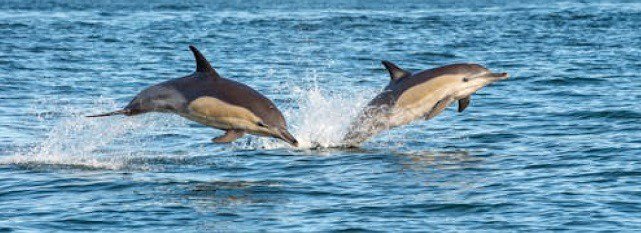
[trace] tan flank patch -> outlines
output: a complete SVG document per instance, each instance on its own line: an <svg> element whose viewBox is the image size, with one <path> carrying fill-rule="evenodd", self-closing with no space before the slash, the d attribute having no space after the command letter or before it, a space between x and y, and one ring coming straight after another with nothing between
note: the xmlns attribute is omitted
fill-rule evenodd
<svg viewBox="0 0 641 233"><path fill-rule="evenodd" d="M394 107L401 109L413 109L421 107L421 105L425 105L425 102L434 102L431 104L434 104L443 97L444 94L449 91L450 85L456 81L461 81L459 80L466 76L461 74L459 75L446 75L434 78L428 81L410 88L400 95Z"/></svg>
<svg viewBox="0 0 641 233"><path fill-rule="evenodd" d="M217 126L220 124L230 126L233 128L242 128L253 127L256 123L262 120L246 108L230 104L216 98L210 97L201 97L189 103L188 108L193 115L204 118L208 121L212 122L213 126Z"/></svg>

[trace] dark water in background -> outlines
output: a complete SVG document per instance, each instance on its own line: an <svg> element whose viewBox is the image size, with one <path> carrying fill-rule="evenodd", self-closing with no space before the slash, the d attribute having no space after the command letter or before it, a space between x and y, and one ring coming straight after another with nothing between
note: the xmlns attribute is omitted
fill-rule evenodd
<svg viewBox="0 0 641 233"><path fill-rule="evenodd" d="M298 2L170 3L1 1L0 10L0 231L78 230L83 231L337 231L360 230L401 231L594 230L641 231L641 110L637 104L641 96L641 4L633 2L597 2L593 3L549 2L434 3ZM275 100L292 126L292 131L306 146L315 141L327 145L336 144L356 111L389 81L379 60L387 59L413 71L456 62L476 62L498 72L509 72L512 78L481 90L464 113L456 113L452 107L434 120L417 123L382 134L355 150L319 149L292 149L279 142L248 137L229 146L210 144L209 139L221 133L174 116L155 114L133 118L86 119L80 116L120 108L144 86L188 74L195 69L188 45L196 44L223 76L246 83Z"/></svg>

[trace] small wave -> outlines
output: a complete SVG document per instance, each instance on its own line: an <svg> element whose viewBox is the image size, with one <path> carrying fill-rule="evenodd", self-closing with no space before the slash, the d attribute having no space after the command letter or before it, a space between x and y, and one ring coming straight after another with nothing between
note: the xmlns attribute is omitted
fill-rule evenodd
<svg viewBox="0 0 641 233"><path fill-rule="evenodd" d="M153 9L158 10L181 11L185 11L190 9L195 6L188 5L182 4L159 4L161 5L154 6Z"/></svg>
<svg viewBox="0 0 641 233"><path fill-rule="evenodd" d="M121 12L112 12L102 11L98 13L99 16L108 17L125 16L127 15L127 13Z"/></svg>
<svg viewBox="0 0 641 233"><path fill-rule="evenodd" d="M604 110L600 111L576 111L565 114L568 116L575 117L581 119L603 118L606 119L641 119L641 113L635 111L627 110Z"/></svg>
<svg viewBox="0 0 641 233"><path fill-rule="evenodd" d="M105 38L101 40L104 42L109 43L121 42L121 40L117 38Z"/></svg>
<svg viewBox="0 0 641 233"><path fill-rule="evenodd" d="M482 212L495 211L498 209L508 208L514 206L514 204L505 202L494 203L476 202L472 202L470 203L441 203L419 204L403 204L392 206L366 206L358 208L353 209L350 211L357 213L380 213L384 212L384 210L392 208L393 209L407 209L411 210L420 209L426 212L438 212L442 211L457 212L474 212L478 213Z"/></svg>
<svg viewBox="0 0 641 233"><path fill-rule="evenodd" d="M121 170L128 166L123 160L115 158L108 158L102 159L91 156L71 156L63 154L42 154L40 155L14 155L0 159L0 164L5 165L14 165L30 169L44 168L57 169L70 169L93 170Z"/></svg>
<svg viewBox="0 0 641 233"><path fill-rule="evenodd" d="M74 21L76 22L71 22L79 26L84 27L91 27L96 28L105 26L104 23L103 23L99 21Z"/></svg>
<svg viewBox="0 0 641 233"><path fill-rule="evenodd" d="M296 29L302 31L310 31L308 32L316 31L320 30L322 28L322 24L318 23L302 22L292 26Z"/></svg>
<svg viewBox="0 0 641 233"><path fill-rule="evenodd" d="M0 28L6 29L10 29L25 28L29 27L29 25L22 23L6 23L2 22L4 23L0 23Z"/></svg>
<svg viewBox="0 0 641 233"><path fill-rule="evenodd" d="M551 19L556 20L561 20L565 21L570 20L585 20L594 19L600 17L600 15L595 13L591 13L574 11L564 10L565 11L555 12L550 13L546 16Z"/></svg>
<svg viewBox="0 0 641 233"><path fill-rule="evenodd" d="M424 51L420 52L413 52L409 55L418 59L431 59L433 60L435 58L457 58L458 56L454 54L450 53L442 52L433 52Z"/></svg>
<svg viewBox="0 0 641 233"><path fill-rule="evenodd" d="M551 12L543 14L539 14L531 15L529 19L540 20L548 20L556 22L565 23L575 21L585 21L599 19L604 17L600 15L602 14L595 13L583 12L575 10L560 10L562 11Z"/></svg>
<svg viewBox="0 0 641 233"><path fill-rule="evenodd" d="M600 83L606 81L605 79L601 78L597 78L575 77L571 78L567 77L569 78L555 78L539 80L533 81L533 83L549 85L568 85L583 84L596 83Z"/></svg>
<svg viewBox="0 0 641 233"><path fill-rule="evenodd" d="M437 15L431 15L427 16L423 16L419 17L416 19L417 21L426 22L438 22L443 21L444 17Z"/></svg>

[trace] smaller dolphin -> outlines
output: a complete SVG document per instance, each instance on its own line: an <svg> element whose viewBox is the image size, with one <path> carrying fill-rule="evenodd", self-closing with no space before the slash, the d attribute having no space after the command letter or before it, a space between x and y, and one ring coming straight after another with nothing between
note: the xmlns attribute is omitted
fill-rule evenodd
<svg viewBox="0 0 641 233"><path fill-rule="evenodd" d="M449 105L453 102L458 101L458 113L464 110L470 105L470 96L481 88L496 81L506 79L509 75L505 73L493 73L482 66L475 64L454 64L421 71L413 74L388 61L381 61L389 73L391 78L390 82L381 93L371 100L362 112L352 124L344 139L347 146L356 146L372 136L382 131L407 124L417 119L430 119L438 115Z"/></svg>
<svg viewBox="0 0 641 233"><path fill-rule="evenodd" d="M151 112L159 112L174 113L193 121L218 129L227 131L224 135L211 139L217 143L229 143L241 137L246 133L277 138L281 139L294 146L298 145L297 141L287 130L286 122L282 114L272 101L248 86L244 84L221 77L211 66L204 56L193 46L189 46L196 60L196 71L188 76L171 80L149 87L138 94L124 109L108 113L93 115L87 117L100 117L116 115L122 115L131 116Z"/></svg>

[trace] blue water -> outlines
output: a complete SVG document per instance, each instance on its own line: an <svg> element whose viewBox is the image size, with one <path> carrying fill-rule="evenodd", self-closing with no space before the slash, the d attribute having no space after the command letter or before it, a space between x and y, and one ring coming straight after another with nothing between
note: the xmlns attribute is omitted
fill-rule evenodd
<svg viewBox="0 0 641 233"><path fill-rule="evenodd" d="M218 232L259 231L535 231L548 230L641 232L641 110L638 102L641 98L641 3L601 1L589 3L493 1L489 3L440 1L430 3L390 1L373 4L368 1L279 1L208 3L109 1L1 1L0 12L0 231ZM210 139L222 133L172 115L154 114L130 118L120 117L88 119L81 116L122 108L137 92L152 84L189 74L195 69L188 44L198 46L222 75L253 87L275 101L284 114L303 147L296 150L278 141L250 136L229 145L210 144ZM512 77L478 91L466 112L456 113L454 105L434 120L419 122L378 135L357 149L333 149L360 108L388 83L388 76L380 63L383 58L414 71L457 62L477 62L496 72L508 72ZM313 142L325 146L318 150L307 149Z"/></svg>

